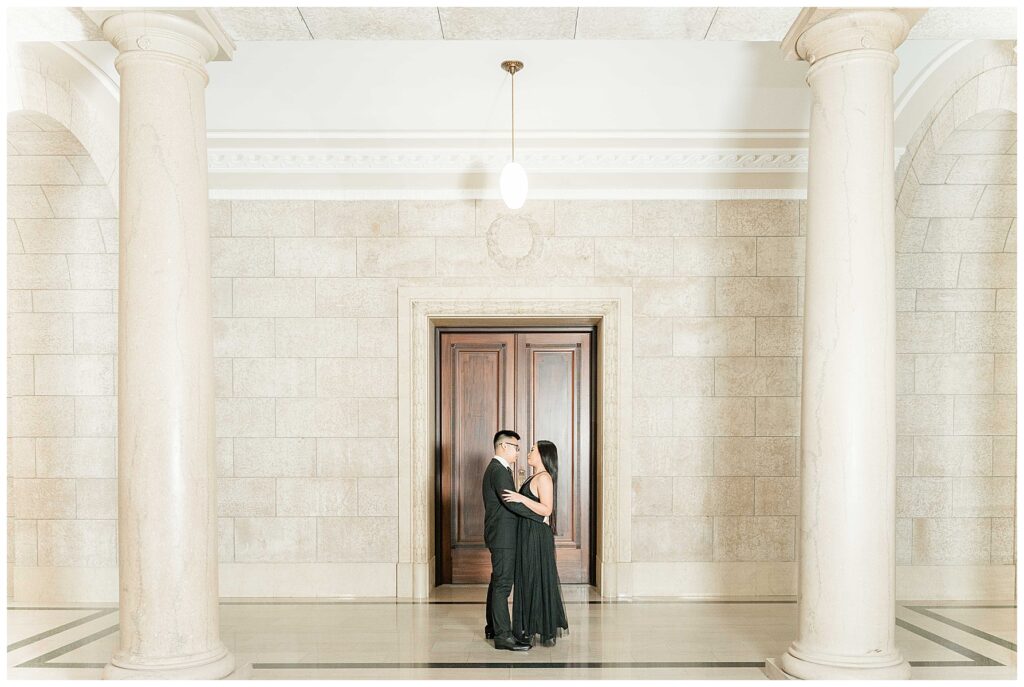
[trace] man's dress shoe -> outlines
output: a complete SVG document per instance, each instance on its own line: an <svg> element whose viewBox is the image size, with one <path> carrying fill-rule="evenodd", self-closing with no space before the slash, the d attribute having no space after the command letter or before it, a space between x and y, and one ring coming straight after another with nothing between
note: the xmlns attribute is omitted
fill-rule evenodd
<svg viewBox="0 0 1024 687"><path fill-rule="evenodd" d="M487 626L485 626L484 631L486 640L487 639L494 639L494 632L492 628Z"/></svg>
<svg viewBox="0 0 1024 687"><path fill-rule="evenodd" d="M518 642L512 635L501 636L494 639L494 645L495 649L515 651L526 651L530 649L530 645Z"/></svg>

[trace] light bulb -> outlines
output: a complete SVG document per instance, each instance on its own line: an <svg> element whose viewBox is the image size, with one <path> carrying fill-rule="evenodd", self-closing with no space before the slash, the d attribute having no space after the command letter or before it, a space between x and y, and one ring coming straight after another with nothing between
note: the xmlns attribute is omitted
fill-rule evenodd
<svg viewBox="0 0 1024 687"><path fill-rule="evenodd" d="M525 201L528 190L528 181L526 171L519 163L513 161L506 164L500 175L500 189L502 198L508 208L513 210L521 208Z"/></svg>

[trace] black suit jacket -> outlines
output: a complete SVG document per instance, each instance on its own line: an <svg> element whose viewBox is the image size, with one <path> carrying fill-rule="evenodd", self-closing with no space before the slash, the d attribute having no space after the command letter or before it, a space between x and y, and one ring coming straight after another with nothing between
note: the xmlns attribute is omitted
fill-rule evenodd
<svg viewBox="0 0 1024 687"><path fill-rule="evenodd" d="M484 473L482 489L485 511L484 534L485 542L488 549L515 549L519 517L526 517L542 523L544 518L523 504L503 501L501 497L505 489L516 491L511 473L496 459L492 458Z"/></svg>

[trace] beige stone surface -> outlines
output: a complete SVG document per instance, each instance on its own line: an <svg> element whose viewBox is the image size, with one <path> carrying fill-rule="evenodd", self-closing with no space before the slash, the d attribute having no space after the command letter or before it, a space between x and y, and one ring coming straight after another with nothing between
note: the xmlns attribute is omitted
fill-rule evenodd
<svg viewBox="0 0 1024 687"><path fill-rule="evenodd" d="M797 314L797 282L795 278L787 277L752 277L748 278L728 277L721 277L716 280L716 315L721 316L791 316Z"/></svg>
<svg viewBox="0 0 1024 687"><path fill-rule="evenodd" d="M116 442L109 438L41 438L36 441L36 474L40 477L50 477L111 478L116 476Z"/></svg>
<svg viewBox="0 0 1024 687"><path fill-rule="evenodd" d="M638 279L634 281L633 295L636 314L646 316L714 316L715 288L715 279L697 277L692 278L658 279Z"/></svg>
<svg viewBox="0 0 1024 687"><path fill-rule="evenodd" d="M15 518L36 520L41 519L55 520L60 519L72 519L76 518L75 479L19 479L14 481L13 500L13 514Z"/></svg>
<svg viewBox="0 0 1024 687"><path fill-rule="evenodd" d="M796 535L795 518L782 516L731 516L717 519L714 537L714 559L720 561L795 560L795 539Z"/></svg>
<svg viewBox="0 0 1024 687"><path fill-rule="evenodd" d="M953 433L953 415L954 397L946 395L903 395L896 398L896 424L898 433L906 435L941 435Z"/></svg>
<svg viewBox="0 0 1024 687"><path fill-rule="evenodd" d="M217 479L218 505L218 514L219 518L232 517L263 516L273 516L277 514L275 510L275 480L270 478L226 477ZM279 515L295 515L295 513L283 513Z"/></svg>
<svg viewBox="0 0 1024 687"><path fill-rule="evenodd" d="M357 479L358 501L358 516L373 516L394 517L398 515L398 488L397 479L393 477L362 477Z"/></svg>
<svg viewBox="0 0 1024 687"><path fill-rule="evenodd" d="M309 357L313 358L330 357L354 357L357 352L357 320L353 318L337 318L317 317L315 318L277 318L274 322L274 349L277 356Z"/></svg>
<svg viewBox="0 0 1024 687"><path fill-rule="evenodd" d="M272 357L275 353L275 319L267 317L255 318L231 317L216 317L213 322L214 340L214 355L220 357ZM289 319L282 319L282 330L287 331ZM283 350L281 354L288 355Z"/></svg>
<svg viewBox="0 0 1024 687"><path fill-rule="evenodd" d="M632 497L631 514L645 516L668 516L673 514L673 480L660 476L633 476L632 481Z"/></svg>
<svg viewBox="0 0 1024 687"><path fill-rule="evenodd" d="M914 518L913 523L913 564L918 565L984 564L990 562L991 546L991 520L987 518Z"/></svg>
<svg viewBox="0 0 1024 687"><path fill-rule="evenodd" d="M800 492L799 477L772 477L755 477L755 515L782 516L794 516L799 515L800 505Z"/></svg>
<svg viewBox="0 0 1024 687"><path fill-rule="evenodd" d="M362 437L393 437L398 435L398 399L387 397L380 398L360 398L358 402L358 435Z"/></svg>
<svg viewBox="0 0 1024 687"><path fill-rule="evenodd" d="M356 436L358 429L358 400L350 398L294 398L290 399L278 399L276 403L276 434L281 437L347 437Z"/></svg>
<svg viewBox="0 0 1024 687"><path fill-rule="evenodd" d="M714 359L707 358L665 357L667 358L647 358L637 359L634 366L637 396L675 397L688 396L709 396L715 393L715 374Z"/></svg>
<svg viewBox="0 0 1024 687"><path fill-rule="evenodd" d="M715 201L701 200L650 200L648 201L633 201L632 220L633 233L637 235L666 236L714 236L716 232L717 210Z"/></svg>
<svg viewBox="0 0 1024 687"><path fill-rule="evenodd" d="M400 236L470 236L475 234L475 214L476 210L474 201L463 200L443 201L411 201L399 201L398 232Z"/></svg>
<svg viewBox="0 0 1024 687"><path fill-rule="evenodd" d="M643 277L671 276L673 272L673 248L672 239L663 237L599 237L594 240L595 257L594 266L596 274L602 276L620 276Z"/></svg>
<svg viewBox="0 0 1024 687"><path fill-rule="evenodd" d="M680 560L711 561L713 554L713 525L711 517L686 517L682 516L662 517L645 517L637 516L632 518L632 535L633 557L634 561L676 561Z"/></svg>
<svg viewBox="0 0 1024 687"><path fill-rule="evenodd" d="M682 436L749 436L754 434L754 398L675 398L673 408L673 422L675 434Z"/></svg>
<svg viewBox="0 0 1024 687"><path fill-rule="evenodd" d="M993 393L994 387L994 362L992 354L971 354L922 354L914 356L914 392L921 394L948 394L952 393L977 394Z"/></svg>
<svg viewBox="0 0 1024 687"><path fill-rule="evenodd" d="M967 477L953 480L952 501L952 515L964 517L1013 517L1015 501L1015 479L1008 477Z"/></svg>
<svg viewBox="0 0 1024 687"><path fill-rule="evenodd" d="M897 517L903 518L924 517L947 517L951 515L952 491L954 481L949 478L941 477L901 477L896 480L896 489Z"/></svg>
<svg viewBox="0 0 1024 687"><path fill-rule="evenodd" d="M54 520L37 520L38 565L45 567L82 566L105 566L114 564L116 560L117 533L114 520Z"/></svg>
<svg viewBox="0 0 1024 687"><path fill-rule="evenodd" d="M750 317L681 317L674 320L673 339L673 354L679 356L748 356L753 354L755 339L755 319Z"/></svg>
<svg viewBox="0 0 1024 687"><path fill-rule="evenodd" d="M727 477L716 476L714 477L681 477L673 480L673 514L691 516L707 515L714 516L741 515L752 515L754 511L754 478L733 476Z"/></svg>
<svg viewBox="0 0 1024 687"><path fill-rule="evenodd" d="M98 221L93 219L25 219L17 220L16 230L24 253L34 254L103 253L105 248Z"/></svg>
<svg viewBox="0 0 1024 687"><path fill-rule="evenodd" d="M315 315L323 317L395 317L397 313L397 281L393 279L354 279L327 278L315 280ZM299 312L292 312L285 316L297 316Z"/></svg>
<svg viewBox="0 0 1024 687"><path fill-rule="evenodd" d="M76 517L82 519L117 519L117 480L112 478L76 479Z"/></svg>
<svg viewBox="0 0 1024 687"><path fill-rule="evenodd" d="M317 560L328 562L355 562L394 561L397 551L397 530L395 518L358 516L345 518L321 517L317 532Z"/></svg>
<svg viewBox="0 0 1024 687"><path fill-rule="evenodd" d="M778 476L797 476L799 468L799 440L795 437L715 437L714 442L714 475L755 475Z"/></svg>
<svg viewBox="0 0 1024 687"><path fill-rule="evenodd" d="M290 317L303 316L310 317L315 314L315 291L317 279L309 278L235 278L233 282L233 315L245 317Z"/></svg>
<svg viewBox="0 0 1024 687"><path fill-rule="evenodd" d="M346 201L318 200L314 202L315 232L317 236L375 237L398 236L399 201Z"/></svg>
<svg viewBox="0 0 1024 687"><path fill-rule="evenodd" d="M73 352L73 319L70 314L58 313L13 313L8 315L8 354L44 354L69 353Z"/></svg>
<svg viewBox="0 0 1024 687"><path fill-rule="evenodd" d="M555 201L555 231L556 235L577 236L627 236L632 234L632 215L630 203L622 201L585 200L571 200L567 201Z"/></svg>
<svg viewBox="0 0 1024 687"><path fill-rule="evenodd" d="M800 432L800 399L795 397L781 397L757 397L755 406L756 418L756 435L761 436L797 436Z"/></svg>
<svg viewBox="0 0 1024 687"><path fill-rule="evenodd" d="M231 236L312 236L314 232L313 201L297 200L248 200L244 201L231 201Z"/></svg>
<svg viewBox="0 0 1024 687"><path fill-rule="evenodd" d="M363 277L414 277L433 276L435 272L435 241L431 238L418 238L391 237L387 238L364 238L356 239L358 246L358 276ZM343 275L324 275L319 276L341 276Z"/></svg>
<svg viewBox="0 0 1024 687"><path fill-rule="evenodd" d="M277 398L285 397L314 396L317 386L315 361L307 358L277 358L242 358L234 360L233 371L233 394L237 397L246 397L251 396Z"/></svg>
<svg viewBox="0 0 1024 687"><path fill-rule="evenodd" d="M237 477L290 477L314 475L316 459L316 440L312 438L239 438L234 439L233 464L233 474Z"/></svg>
<svg viewBox="0 0 1024 687"><path fill-rule="evenodd" d="M715 396L794 396L798 393L797 382L798 369L796 357L730 357L715 359Z"/></svg>
<svg viewBox="0 0 1024 687"><path fill-rule="evenodd" d="M324 358L316 360L316 391L319 396L330 397L394 397L397 393L397 365L394 359L386 358Z"/></svg>
<svg viewBox="0 0 1024 687"><path fill-rule="evenodd" d="M311 562L316 560L317 550L316 517L240 517L234 519L234 545L236 562Z"/></svg>
<svg viewBox="0 0 1024 687"><path fill-rule="evenodd" d="M993 474L993 447L992 438L987 436L918 436L914 438L913 455L913 473L922 476L979 476Z"/></svg>
<svg viewBox="0 0 1024 687"><path fill-rule="evenodd" d="M637 439L637 453L634 474L638 476L669 476L712 475L713 445L712 439L704 437L647 437Z"/></svg>
<svg viewBox="0 0 1024 687"><path fill-rule="evenodd" d="M941 353L954 351L954 335L958 314L950 312L936 313L932 312L922 313L896 313L896 352L901 353Z"/></svg>
<svg viewBox="0 0 1024 687"><path fill-rule="evenodd" d="M356 478L324 478L320 477L300 478L288 478L277 479L277 516L310 516L323 517L354 516L359 514L358 502L359 492Z"/></svg>
<svg viewBox="0 0 1024 687"><path fill-rule="evenodd" d="M398 440L394 438L323 438L316 441L317 463L317 476L326 477L397 477Z"/></svg>
<svg viewBox="0 0 1024 687"><path fill-rule="evenodd" d="M717 230L719 236L795 236L799 234L799 209L797 201L775 200L729 200L718 202Z"/></svg>
<svg viewBox="0 0 1024 687"><path fill-rule="evenodd" d="M275 275L275 255L274 240L270 238L211 238L212 276L217 277L270 277Z"/></svg>
<svg viewBox="0 0 1024 687"><path fill-rule="evenodd" d="M103 290L93 291L78 291L54 290L52 291L14 292L8 293L26 293L31 294L31 303L26 311L33 309L37 312L112 312L114 308L112 292ZM8 310L15 311L8 299Z"/></svg>

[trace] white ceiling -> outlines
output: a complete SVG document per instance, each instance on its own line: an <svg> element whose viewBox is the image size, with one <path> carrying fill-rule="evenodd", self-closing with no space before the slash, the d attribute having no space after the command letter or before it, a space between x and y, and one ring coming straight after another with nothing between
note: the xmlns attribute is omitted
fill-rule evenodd
<svg viewBox="0 0 1024 687"><path fill-rule="evenodd" d="M210 63L206 101L212 188L237 196L274 190L294 196L328 190L370 197L478 196L494 185L494 175L508 157L510 79L498 66L503 59L521 59L527 67L516 78L517 159L548 177L531 176L535 191L561 197L610 195L616 191L640 198L646 188L652 197L742 188L753 194L801 194L806 178L806 139L810 105L805 63L784 60L778 44L800 9L793 8L210 8L236 45L232 59ZM897 51L900 63L894 78L894 100L899 104L963 39L1015 37L1016 17L1013 9L932 9ZM116 52L79 8L11 8L8 35L34 40L61 41L107 76L109 91L117 93Z"/></svg>
<svg viewBox="0 0 1024 687"><path fill-rule="evenodd" d="M766 7L617 7L365 7L214 7L209 9L234 41L357 40L568 40L661 39L727 41L781 41L799 11L799 7L770 8ZM1013 7L985 8L931 8L910 32L909 39L1012 39L1016 37L1016 11ZM11 40L32 41L56 41L103 40L98 27L78 8L40 7L8 8L8 35Z"/></svg>

